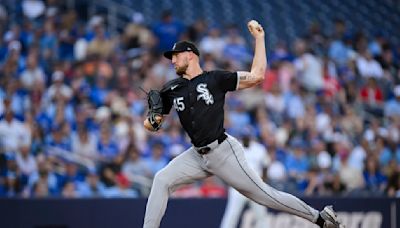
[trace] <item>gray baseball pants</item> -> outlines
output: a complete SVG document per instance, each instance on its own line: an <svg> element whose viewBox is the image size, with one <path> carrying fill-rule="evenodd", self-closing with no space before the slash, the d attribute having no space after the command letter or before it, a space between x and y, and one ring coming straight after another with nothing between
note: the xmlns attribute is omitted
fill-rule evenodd
<svg viewBox="0 0 400 228"><path fill-rule="evenodd" d="M165 212L169 195L178 187L182 185L192 183L197 180L200 180L212 175L216 175L228 184L250 199L262 205L302 217L314 223L318 219L319 212L291 194L279 191L264 183L260 177L248 166L244 156L244 151L242 145L233 137L228 134L228 138L220 144L216 141L208 145L212 149L207 155L200 155L193 146L174 159L165 167L156 174L153 183L152 189L148 199L143 228L159 228L161 220Z"/></svg>

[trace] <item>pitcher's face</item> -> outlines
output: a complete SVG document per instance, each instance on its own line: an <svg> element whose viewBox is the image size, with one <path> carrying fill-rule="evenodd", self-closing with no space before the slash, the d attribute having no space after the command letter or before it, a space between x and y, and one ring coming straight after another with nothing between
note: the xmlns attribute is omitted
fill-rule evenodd
<svg viewBox="0 0 400 228"><path fill-rule="evenodd" d="M176 73L180 76L181 76L186 73L186 71L189 65L189 52L181 52L173 54L172 59L172 64L174 64L174 66Z"/></svg>

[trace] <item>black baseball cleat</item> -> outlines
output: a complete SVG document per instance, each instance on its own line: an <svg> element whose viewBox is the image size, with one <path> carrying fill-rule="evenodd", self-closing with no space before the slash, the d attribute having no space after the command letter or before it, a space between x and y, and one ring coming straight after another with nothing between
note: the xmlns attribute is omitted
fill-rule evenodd
<svg viewBox="0 0 400 228"><path fill-rule="evenodd" d="M324 222L323 228L345 228L343 224L341 224L332 206L330 205L331 206L326 206L320 213L321 218L325 221Z"/></svg>

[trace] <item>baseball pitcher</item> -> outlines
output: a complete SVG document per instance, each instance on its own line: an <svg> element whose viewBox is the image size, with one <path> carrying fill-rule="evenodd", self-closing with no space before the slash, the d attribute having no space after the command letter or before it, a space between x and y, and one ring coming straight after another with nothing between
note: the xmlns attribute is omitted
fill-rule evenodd
<svg viewBox="0 0 400 228"><path fill-rule="evenodd" d="M255 40L255 52L250 72L242 71L237 72L219 71L205 71L201 68L199 58L201 53L193 43L186 41L177 42L170 51L165 52L164 56L171 60L177 73L180 77L165 84L161 91L151 90L148 96L149 114L144 123L145 128L151 131L158 131L162 124L163 115L168 114L173 106L177 112L182 126L189 136L193 146L174 159L155 176L147 204L143 228L158 228L167 206L168 197L178 186L200 180L212 175L216 175L245 196L259 204L302 217L325 228L338 228L342 226L331 206L327 206L320 212L294 196L277 190L263 182L259 175L249 168L244 156L244 150L241 144L233 137L225 133L224 124L224 110L225 94L230 91L249 88L255 86L263 81L267 63L266 56L264 30L258 22L253 20L248 23L248 28Z"/></svg>

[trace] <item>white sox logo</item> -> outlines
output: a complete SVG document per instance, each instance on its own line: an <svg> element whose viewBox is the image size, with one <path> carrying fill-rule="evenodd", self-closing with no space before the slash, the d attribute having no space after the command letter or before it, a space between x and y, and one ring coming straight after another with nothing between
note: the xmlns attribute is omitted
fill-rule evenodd
<svg viewBox="0 0 400 228"><path fill-rule="evenodd" d="M213 96L212 95L207 88L207 84L201 83L197 85L196 90L200 93L197 97L197 100L203 99L207 105L213 104L214 102Z"/></svg>

